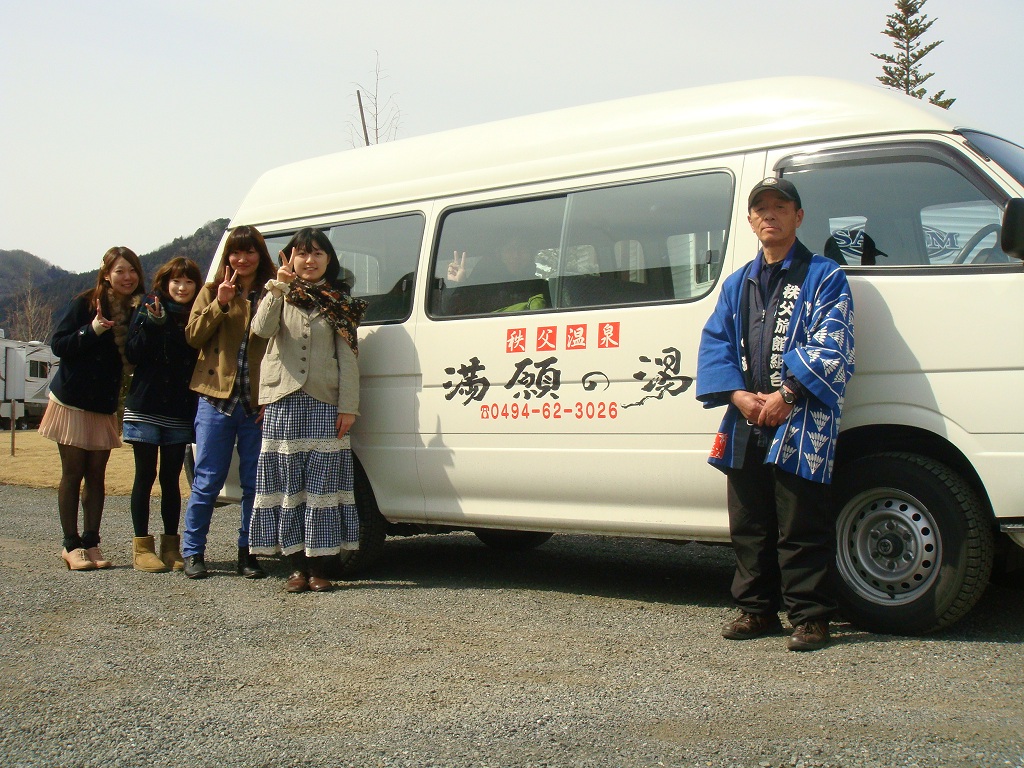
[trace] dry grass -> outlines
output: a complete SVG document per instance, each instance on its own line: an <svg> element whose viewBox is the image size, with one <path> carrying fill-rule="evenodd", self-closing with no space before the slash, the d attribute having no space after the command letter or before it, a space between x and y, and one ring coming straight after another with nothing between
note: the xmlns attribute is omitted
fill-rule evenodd
<svg viewBox="0 0 1024 768"><path fill-rule="evenodd" d="M11 455L11 431L0 432L0 483L38 488L57 488L61 477L61 465L56 443L39 436L35 430L14 432L14 456ZM123 444L122 448L111 451L106 474L106 494L113 496L125 496L130 495L134 477L134 460L131 445ZM183 497L187 497L189 490L183 471L180 482ZM159 483L153 488L153 496L159 496Z"/></svg>

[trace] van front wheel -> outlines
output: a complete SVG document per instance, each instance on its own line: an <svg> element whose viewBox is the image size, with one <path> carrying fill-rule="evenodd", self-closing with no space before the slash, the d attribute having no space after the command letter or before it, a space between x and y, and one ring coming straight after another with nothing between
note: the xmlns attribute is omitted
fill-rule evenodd
<svg viewBox="0 0 1024 768"><path fill-rule="evenodd" d="M871 631L899 634L923 634L950 625L964 616L982 596L992 569L994 546L993 535L980 501L966 482L948 467L922 455L893 452L864 457L840 468L833 489L833 503L837 513L837 563L842 614L855 624Z"/></svg>

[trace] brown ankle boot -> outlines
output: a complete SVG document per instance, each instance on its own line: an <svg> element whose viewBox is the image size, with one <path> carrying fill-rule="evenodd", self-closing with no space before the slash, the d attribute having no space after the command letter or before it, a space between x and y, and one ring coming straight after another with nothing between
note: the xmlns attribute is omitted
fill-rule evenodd
<svg viewBox="0 0 1024 768"><path fill-rule="evenodd" d="M150 573L166 572L168 568L164 563L155 553L155 544L153 536L133 537L133 569Z"/></svg>
<svg viewBox="0 0 1024 768"><path fill-rule="evenodd" d="M184 562L180 552L180 548L181 542L180 535L175 535L161 534L159 542L159 556L168 569L174 571L181 571L184 567Z"/></svg>

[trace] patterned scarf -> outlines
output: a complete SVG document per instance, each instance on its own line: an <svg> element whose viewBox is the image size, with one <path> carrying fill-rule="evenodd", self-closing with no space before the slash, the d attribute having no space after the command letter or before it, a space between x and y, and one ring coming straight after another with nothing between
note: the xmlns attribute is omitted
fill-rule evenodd
<svg viewBox="0 0 1024 768"><path fill-rule="evenodd" d="M333 288L325 281L313 284L297 276L290 284L290 289L286 296L286 301L301 309L308 311L318 309L328 322L346 341L357 356L358 354L358 343L357 328L367 308L367 302Z"/></svg>
<svg viewBox="0 0 1024 768"><path fill-rule="evenodd" d="M191 301L187 304L181 304L161 292L153 292L147 296L147 303L150 303L154 297L158 297L169 318L179 326L184 327L187 323L193 302Z"/></svg>

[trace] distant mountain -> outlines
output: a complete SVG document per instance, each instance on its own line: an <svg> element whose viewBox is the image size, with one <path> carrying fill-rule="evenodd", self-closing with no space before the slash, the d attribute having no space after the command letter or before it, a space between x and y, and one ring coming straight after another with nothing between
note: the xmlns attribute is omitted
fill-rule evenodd
<svg viewBox="0 0 1024 768"><path fill-rule="evenodd" d="M0 250L0 328L10 329L17 295L24 289L30 280L36 290L44 296L56 314L75 295L95 285L98 269L82 273L69 272L27 252L19 250ZM156 271L163 263L176 256L183 255L197 262L204 277L216 253L216 249L228 223L228 219L216 219L205 224L189 236L180 237L148 254L140 255L148 289Z"/></svg>

